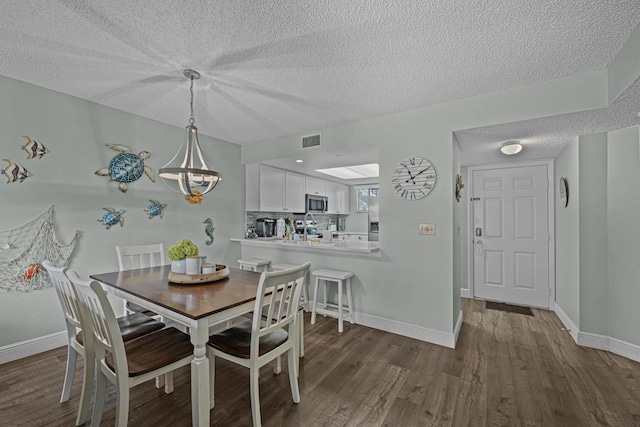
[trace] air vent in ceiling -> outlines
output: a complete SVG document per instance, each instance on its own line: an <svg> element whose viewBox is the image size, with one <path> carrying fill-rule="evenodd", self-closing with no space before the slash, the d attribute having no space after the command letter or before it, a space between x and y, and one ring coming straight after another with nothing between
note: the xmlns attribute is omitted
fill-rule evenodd
<svg viewBox="0 0 640 427"><path fill-rule="evenodd" d="M322 146L321 145L321 134L315 134L317 135L313 135L307 136L302 138L302 147L303 149Z"/></svg>

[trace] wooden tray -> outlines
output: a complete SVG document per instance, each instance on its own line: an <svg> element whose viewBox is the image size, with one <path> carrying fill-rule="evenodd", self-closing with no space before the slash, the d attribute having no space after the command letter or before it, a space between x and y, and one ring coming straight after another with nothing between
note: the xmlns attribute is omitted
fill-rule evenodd
<svg viewBox="0 0 640 427"><path fill-rule="evenodd" d="M169 272L168 277L169 281L173 283L180 284L202 284L217 281L226 278L229 274L229 269L227 266L218 264L218 271L213 273L205 274L194 275L180 274Z"/></svg>

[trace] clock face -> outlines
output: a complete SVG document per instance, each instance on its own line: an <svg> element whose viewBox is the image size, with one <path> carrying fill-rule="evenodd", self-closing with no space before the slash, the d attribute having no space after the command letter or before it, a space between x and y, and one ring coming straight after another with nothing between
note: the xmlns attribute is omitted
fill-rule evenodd
<svg viewBox="0 0 640 427"><path fill-rule="evenodd" d="M399 162L395 168L392 175L392 185L397 194L408 200L418 200L428 195L436 185L437 179L437 173L431 162L425 158L416 156L407 158Z"/></svg>

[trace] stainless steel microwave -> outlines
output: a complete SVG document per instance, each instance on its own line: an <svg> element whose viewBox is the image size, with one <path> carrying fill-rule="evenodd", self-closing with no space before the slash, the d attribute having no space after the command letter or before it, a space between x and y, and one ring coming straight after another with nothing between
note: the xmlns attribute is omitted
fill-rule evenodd
<svg viewBox="0 0 640 427"><path fill-rule="evenodd" d="M328 197L322 196L307 194L306 197L306 212L328 212Z"/></svg>

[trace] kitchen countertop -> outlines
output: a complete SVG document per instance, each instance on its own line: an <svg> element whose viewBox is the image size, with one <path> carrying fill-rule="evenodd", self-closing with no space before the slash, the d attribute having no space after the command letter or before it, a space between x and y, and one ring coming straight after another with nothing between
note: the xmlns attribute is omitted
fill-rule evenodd
<svg viewBox="0 0 640 427"><path fill-rule="evenodd" d="M231 238L230 241L239 242L241 245L263 247L286 250L324 252L370 256L381 256L381 254L379 242L336 240L330 243L318 242L304 242L301 240L288 241L274 238L256 238L252 239L236 238Z"/></svg>

